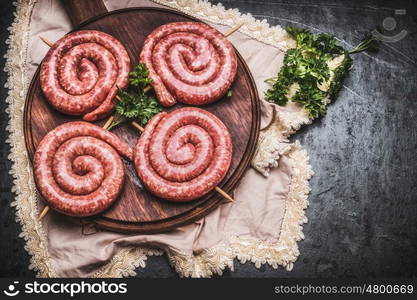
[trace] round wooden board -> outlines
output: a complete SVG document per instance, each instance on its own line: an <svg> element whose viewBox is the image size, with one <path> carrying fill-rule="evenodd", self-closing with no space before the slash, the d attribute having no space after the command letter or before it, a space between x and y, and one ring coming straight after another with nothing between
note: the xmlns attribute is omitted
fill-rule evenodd
<svg viewBox="0 0 417 300"><path fill-rule="evenodd" d="M156 198L144 189L138 179L132 163L125 161L126 171L126 181L121 195L114 205L102 214L88 219L104 229L121 232L152 233L167 231L202 218L226 200L214 191L203 197L194 201L186 203L175 203ZM249 70L242 57L237 52L238 60L238 72L232 87L233 92L231 97L203 107L220 118L225 123L231 134L233 142L233 159L227 175L219 186L228 193L232 194L234 188L246 170L254 153L259 131L260 121L260 106L255 84ZM200 21L175 11L159 8L129 8L108 13L95 17L80 25L75 29L93 29L102 31L112 35L124 44L131 58L132 67L137 64L139 54L146 36L157 27L167 23L181 21ZM59 113L48 104L40 88L38 70L33 79L27 96L24 114L24 131L27 149L30 156L32 158L37 145L45 134L60 124L79 119ZM133 147L139 135L138 130L126 123L112 131ZM96 125L103 125L105 121L99 121ZM182 105L176 105L172 110Z"/></svg>

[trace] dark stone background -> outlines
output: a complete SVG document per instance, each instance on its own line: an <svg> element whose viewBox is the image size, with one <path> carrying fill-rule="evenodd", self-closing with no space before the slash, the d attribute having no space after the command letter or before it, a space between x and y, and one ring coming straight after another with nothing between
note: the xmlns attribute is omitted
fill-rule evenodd
<svg viewBox="0 0 417 300"><path fill-rule="evenodd" d="M417 134L417 87L417 12L416 3L412 1L332 1L318 0L276 1L244 0L232 1L222 0L224 6L238 8L245 13L252 13L256 18L265 19L271 24L302 26L315 31L322 31L334 34L349 45L357 44L365 31L380 26L385 18L392 17L397 21L397 28L384 34L391 37L405 29L409 33L404 39L395 43L385 43L377 55L359 54L354 57L354 66L337 101L329 107L327 116L304 128L294 136L308 151L315 174L311 181L310 205L306 212L309 221L304 227L305 240L299 243L300 255L291 273L281 268L275 270L268 266L262 266L258 271L252 263L241 264L235 261L235 272L225 271L224 277L407 277L417 276ZM15 210L9 206L14 197L11 191L10 163L7 159L10 148L5 142L7 117L5 99L7 91L3 88L7 74L0 72L0 152L1 158L0 173L0 277L10 276L34 276L35 272L28 270L29 258L24 249L24 241L18 237L20 226L14 222ZM150 257L147 263L147 268L138 270L138 277L177 277L175 271L169 266L165 257ZM7 28L12 22L14 9L11 2L2 0L0 5L0 68L3 69L6 46L4 42L8 35ZM395 15L394 9L406 9L406 15Z"/></svg>

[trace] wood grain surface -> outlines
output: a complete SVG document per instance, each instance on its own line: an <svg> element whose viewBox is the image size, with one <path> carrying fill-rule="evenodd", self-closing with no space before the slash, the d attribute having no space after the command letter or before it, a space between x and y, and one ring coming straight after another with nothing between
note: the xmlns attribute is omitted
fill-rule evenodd
<svg viewBox="0 0 417 300"><path fill-rule="evenodd" d="M83 23L89 21L87 20L91 18L108 12L106 6L102 0L61 0L61 4L62 3L74 27L76 27Z"/></svg>
<svg viewBox="0 0 417 300"><path fill-rule="evenodd" d="M126 181L121 195L116 203L102 215L88 219L104 228L115 231L149 233L166 231L199 219L215 209L224 199L214 191L203 197L194 201L186 203L174 203L155 198L142 187L131 162L125 161L126 171ZM238 72L232 87L233 93L230 98L225 98L215 103L202 107L219 117L225 124L231 133L234 151L231 166L226 177L219 186L227 192L232 193L235 186L247 168L254 152L260 124L260 110L258 97L253 79L242 57L238 54ZM172 10L156 8L130 8L100 15L78 26L75 30L86 29L93 29L102 31L112 35L121 41L125 46L129 54L133 67L138 61L138 57L144 41L148 34L157 27L167 23L181 21L197 21L192 18ZM61 114L48 104L44 97L39 84L39 71L34 76L28 95L24 115L25 138L29 155L32 157L37 145L45 134L60 124L78 119L73 117ZM121 138L126 141L133 147L139 135L138 131L133 127L126 124L112 130ZM96 125L102 125L105 121L100 121ZM176 105L173 110L183 105Z"/></svg>

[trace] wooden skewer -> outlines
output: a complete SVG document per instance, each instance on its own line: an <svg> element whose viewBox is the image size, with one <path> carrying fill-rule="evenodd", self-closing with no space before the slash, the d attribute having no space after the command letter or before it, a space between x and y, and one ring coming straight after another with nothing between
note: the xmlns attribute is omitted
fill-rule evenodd
<svg viewBox="0 0 417 300"><path fill-rule="evenodd" d="M41 36L38 37L44 42L44 43L50 47L52 47L54 43L53 43L47 39Z"/></svg>
<svg viewBox="0 0 417 300"><path fill-rule="evenodd" d="M110 125L111 125L115 117L114 115L110 116L109 118L103 126L103 129L107 130Z"/></svg>
<svg viewBox="0 0 417 300"><path fill-rule="evenodd" d="M234 33L234 32L238 30L242 27L244 23L243 22L230 29L225 33L224 34L225 37L227 37Z"/></svg>
<svg viewBox="0 0 417 300"><path fill-rule="evenodd" d="M217 186L216 185L215 190L220 194L226 199L230 202L234 202L234 199L219 187Z"/></svg>
<svg viewBox="0 0 417 300"><path fill-rule="evenodd" d="M152 86L148 85L149 86L145 87L143 91L145 92L143 93L145 93L149 92L152 88Z"/></svg>
<svg viewBox="0 0 417 300"><path fill-rule="evenodd" d="M230 29L225 33L224 32L224 36L227 37L229 36L238 30L242 27L244 23L243 22ZM54 43L53 43L49 40L41 36L38 37L46 44L50 47L52 47ZM151 87L147 87L144 91L147 92L147 90L146 89L151 89Z"/></svg>
<svg viewBox="0 0 417 300"><path fill-rule="evenodd" d="M42 219L48 212L50 208L49 206L45 206L41 213L39 214L38 221L42 220Z"/></svg>
<svg viewBox="0 0 417 300"><path fill-rule="evenodd" d="M131 124L140 131L143 132L144 130L145 129L136 122L134 121L133 120Z"/></svg>

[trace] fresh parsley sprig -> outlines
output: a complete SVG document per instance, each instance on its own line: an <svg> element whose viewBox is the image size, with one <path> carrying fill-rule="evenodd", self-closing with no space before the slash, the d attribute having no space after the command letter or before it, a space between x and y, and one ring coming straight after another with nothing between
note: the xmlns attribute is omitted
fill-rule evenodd
<svg viewBox="0 0 417 300"><path fill-rule="evenodd" d="M350 51L346 50L338 44L338 42L334 36L322 33L318 34L314 34L302 28L286 27L288 33L296 42L296 48L290 49L286 52L283 62L283 66L276 77L265 80L273 86L264 93L267 100L281 106L286 105L288 101L293 101L302 104L312 119L322 116L326 113L326 98L335 99L341 87L342 83L352 64L352 60L349 54L356 53L367 50L377 50L377 42L371 34L366 35L362 42L356 47Z"/></svg>
<svg viewBox="0 0 417 300"><path fill-rule="evenodd" d="M144 90L152 81L152 78L149 77L149 71L144 63L136 65L133 71L129 73L129 85L137 88L139 92Z"/></svg>
<svg viewBox="0 0 417 300"><path fill-rule="evenodd" d="M118 96L119 100L116 106L116 112L114 120L108 128L109 130L128 120L133 120L138 122L142 127L155 115L162 111L162 108L156 99L152 96L145 94L144 89L153 81L149 76L149 72L145 64L140 64L135 67L133 71L129 73L129 81L130 91L126 91L118 88Z"/></svg>
<svg viewBox="0 0 417 300"><path fill-rule="evenodd" d="M116 111L119 115L123 116L127 119L137 120L140 125L144 125L156 114L162 111L161 107L154 97L148 95L143 92L135 94L131 94L123 90L119 89L118 95L122 100L116 106Z"/></svg>

